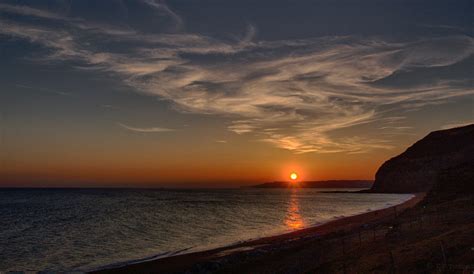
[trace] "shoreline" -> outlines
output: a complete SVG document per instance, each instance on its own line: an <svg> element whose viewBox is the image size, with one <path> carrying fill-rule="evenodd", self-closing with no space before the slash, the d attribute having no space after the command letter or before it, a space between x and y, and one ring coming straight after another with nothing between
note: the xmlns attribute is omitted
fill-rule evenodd
<svg viewBox="0 0 474 274"><path fill-rule="evenodd" d="M187 253L164 257L160 257L151 259L146 259L139 261L117 266L111 265L90 271L89 273L127 273L131 272L148 273L160 271L166 273L184 271L190 268L195 264L204 262L238 253L242 253L257 250L263 247L273 247L278 248L289 244L293 241L309 238L321 238L330 234L352 231L365 225L373 225L397 215L403 211L414 206L420 202L427 195L424 193L413 193L414 196L402 203L355 215L339 218L317 225L286 233L249 240L207 250Z"/></svg>

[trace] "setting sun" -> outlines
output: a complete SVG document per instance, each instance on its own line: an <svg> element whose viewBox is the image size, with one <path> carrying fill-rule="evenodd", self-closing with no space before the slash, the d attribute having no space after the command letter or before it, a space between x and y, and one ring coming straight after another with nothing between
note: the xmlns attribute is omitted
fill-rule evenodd
<svg viewBox="0 0 474 274"><path fill-rule="evenodd" d="M296 180L298 177L298 175L294 172L293 171L290 175L290 179L292 180Z"/></svg>

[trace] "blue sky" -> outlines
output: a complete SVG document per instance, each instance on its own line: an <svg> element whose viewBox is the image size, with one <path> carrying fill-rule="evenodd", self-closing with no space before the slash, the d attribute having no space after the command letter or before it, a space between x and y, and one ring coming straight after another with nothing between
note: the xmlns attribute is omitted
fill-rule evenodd
<svg viewBox="0 0 474 274"><path fill-rule="evenodd" d="M122 158L121 166L135 165L125 159L139 147L156 150L146 161L165 168L169 148L175 148L173 169L188 168L192 157L207 158L206 164L240 165L242 156L254 159L249 165L254 165L265 156L275 157L274 166L268 166L265 172L287 161L308 165L317 163L322 174L325 159L350 159L348 163L338 165L344 177L350 177L348 165L360 155L371 168L355 177L373 173L384 157L392 155L432 130L474 122L472 76L474 44L472 22L473 1L307 1L66 1L0 1L0 68L3 144L7 152L2 158L8 178L14 178L20 169L37 167L46 154L54 152L55 158L47 162L50 170L58 170L62 159L70 159L68 171L85 164L82 159L92 158L98 161L95 166L109 167L115 163L110 158ZM279 177L258 175L253 180ZM157 174L155 180L171 180L171 174L164 179ZM193 154L193 146L200 146L199 151ZM86 153L82 147L95 147ZM325 177L338 177L333 171ZM40 149L45 143L49 150ZM106 142L102 148L95 144ZM311 174L311 178L325 178Z"/></svg>

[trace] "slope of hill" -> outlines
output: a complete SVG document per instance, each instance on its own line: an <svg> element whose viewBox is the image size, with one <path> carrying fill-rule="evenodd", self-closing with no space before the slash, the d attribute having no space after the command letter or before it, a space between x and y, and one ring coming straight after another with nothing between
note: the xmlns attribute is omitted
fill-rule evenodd
<svg viewBox="0 0 474 274"><path fill-rule="evenodd" d="M459 192L461 193L467 191L472 193L474 184L473 178L474 160L474 123L467 126L432 132L422 139L414 144L401 154L385 162L379 169L376 174L376 179L370 192L401 193L426 192L432 190L438 193Z"/></svg>

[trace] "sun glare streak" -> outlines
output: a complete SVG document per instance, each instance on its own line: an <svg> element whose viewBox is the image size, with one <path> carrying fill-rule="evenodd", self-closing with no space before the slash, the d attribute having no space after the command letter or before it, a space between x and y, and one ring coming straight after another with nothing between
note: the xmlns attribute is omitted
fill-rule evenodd
<svg viewBox="0 0 474 274"><path fill-rule="evenodd" d="M296 195L295 191L292 191L286 217L285 220L285 224L288 228L293 230L300 229L304 226L303 218L302 217L299 212L299 201Z"/></svg>

